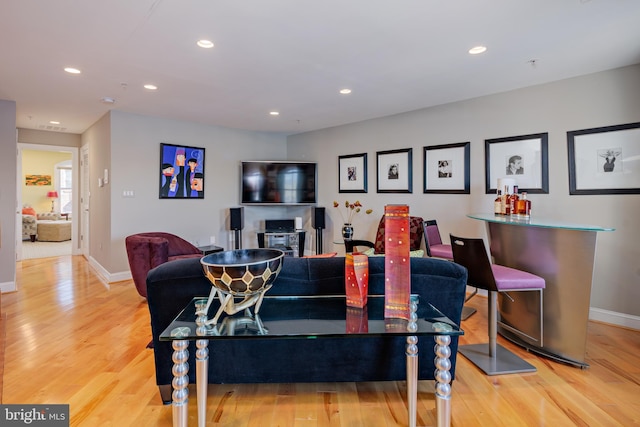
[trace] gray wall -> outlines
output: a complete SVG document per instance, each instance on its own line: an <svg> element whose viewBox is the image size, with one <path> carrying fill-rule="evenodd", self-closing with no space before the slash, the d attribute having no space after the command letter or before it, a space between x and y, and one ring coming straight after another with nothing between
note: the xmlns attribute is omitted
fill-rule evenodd
<svg viewBox="0 0 640 427"><path fill-rule="evenodd" d="M228 248L228 209L239 203L239 161L250 159L286 159L286 138L281 135L231 129L112 111L109 116L102 119L83 136L83 143L90 143L91 153L90 165L91 211L91 254L105 270L115 276L129 269L124 244L125 236L138 232L163 230L174 233L194 243L207 244L214 235L217 243ZM159 199L159 180L160 146L161 142L205 148L205 199L179 200ZM255 248L255 230L265 215L279 215L274 212L260 213L260 208L246 210L245 229L246 246L252 244ZM106 167L110 172L110 183L101 188L97 188L97 181ZM134 192L134 198L122 197L125 190Z"/></svg>
<svg viewBox="0 0 640 427"><path fill-rule="evenodd" d="M2 154L0 158L0 290L15 289L16 258L15 254L16 224L16 197L17 187L16 183L17 165L16 154L17 150L16 143L16 104L12 101L0 100L0 150Z"/></svg>
<svg viewBox="0 0 640 427"><path fill-rule="evenodd" d="M531 194L534 215L566 221L614 227L617 231L599 233L592 293L592 317L640 328L640 272L637 261L640 257L640 224L637 218L640 211L640 195L569 196L568 177L567 131L640 121L640 65L614 70L523 89L328 129L291 136L288 140L288 157L306 156L320 162L319 174L322 178L319 193L319 204L327 207L329 224L325 241L339 240L341 221L337 212L331 207L334 200L342 201L359 199L367 207L376 210L372 216L361 215L355 222L355 237L373 239L377 223L386 203L408 203L413 215L437 219L445 241L450 232L471 236L485 236L484 224L467 218L466 214L474 212L492 212L494 195L485 195L484 139L549 132L549 194ZM423 193L423 146L471 141L471 195L436 195ZM376 194L376 151L413 147L413 194ZM368 152L368 178L369 190L367 194L338 194L338 155Z"/></svg>

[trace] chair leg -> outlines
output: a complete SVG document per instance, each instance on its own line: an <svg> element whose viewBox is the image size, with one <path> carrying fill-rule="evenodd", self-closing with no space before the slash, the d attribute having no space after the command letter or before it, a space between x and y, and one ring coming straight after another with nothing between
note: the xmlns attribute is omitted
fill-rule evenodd
<svg viewBox="0 0 640 427"><path fill-rule="evenodd" d="M528 372L535 372L536 368L530 364L502 346L497 344L497 321L498 315L497 292L489 292L488 301L488 326L489 344L475 344L459 346L459 352L484 372L488 375L495 375Z"/></svg>

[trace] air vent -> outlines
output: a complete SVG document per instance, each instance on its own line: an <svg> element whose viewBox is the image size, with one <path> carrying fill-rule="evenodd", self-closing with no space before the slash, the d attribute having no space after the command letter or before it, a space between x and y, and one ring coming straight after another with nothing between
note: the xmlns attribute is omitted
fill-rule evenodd
<svg viewBox="0 0 640 427"><path fill-rule="evenodd" d="M37 128L37 129L42 130L60 132L66 132L68 128L54 125L39 125Z"/></svg>

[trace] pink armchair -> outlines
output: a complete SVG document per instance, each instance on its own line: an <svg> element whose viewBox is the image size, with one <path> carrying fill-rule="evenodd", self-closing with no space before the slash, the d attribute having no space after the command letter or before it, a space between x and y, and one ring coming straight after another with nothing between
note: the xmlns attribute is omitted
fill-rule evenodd
<svg viewBox="0 0 640 427"><path fill-rule="evenodd" d="M186 258L202 257L203 255L201 251L189 242L175 235L164 232L147 232L131 235L126 237L125 242L131 274L138 293L145 298L147 297L146 283L147 273L152 269L159 265L172 260Z"/></svg>

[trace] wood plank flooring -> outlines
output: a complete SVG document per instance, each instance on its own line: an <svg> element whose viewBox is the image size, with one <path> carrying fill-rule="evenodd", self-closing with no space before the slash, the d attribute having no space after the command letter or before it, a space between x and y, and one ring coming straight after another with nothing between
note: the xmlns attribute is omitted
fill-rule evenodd
<svg viewBox="0 0 640 427"><path fill-rule="evenodd" d="M153 351L145 348L150 339L149 313L145 301L138 296L131 280L108 285L101 282L82 256L62 256L53 258L26 260L17 264L18 292L2 294L2 313L6 330L4 377L1 381L3 403L70 403L71 426L171 426L171 407L162 405L155 385ZM640 426L640 332L590 321L588 331L587 360L591 367L585 370L557 363L525 351L500 338L500 342L537 367L536 373L488 377L459 355L452 397L454 426ZM279 426L306 427L391 427L407 425L404 382L365 383L209 385L208 426L251 427ZM474 297L470 303L480 311L462 324L466 333L461 343L486 342L486 298ZM435 426L435 405L430 380L419 382L418 426ZM190 425L196 425L195 389L191 386Z"/></svg>

